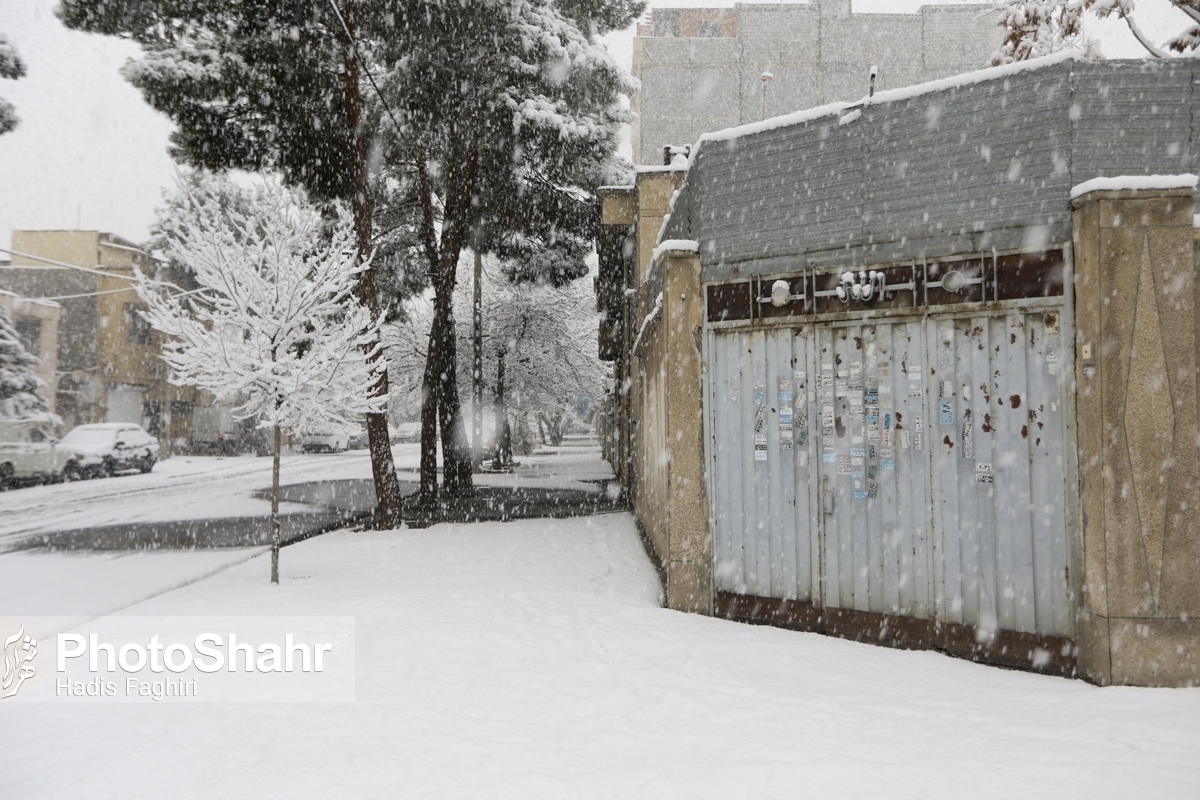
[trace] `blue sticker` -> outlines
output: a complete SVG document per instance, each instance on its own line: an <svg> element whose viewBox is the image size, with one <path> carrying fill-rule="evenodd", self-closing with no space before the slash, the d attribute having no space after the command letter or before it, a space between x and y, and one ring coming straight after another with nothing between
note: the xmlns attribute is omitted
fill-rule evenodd
<svg viewBox="0 0 1200 800"><path fill-rule="evenodd" d="M891 430L891 425L892 417L891 413L885 413L884 416L884 423L883 421L884 430Z"/></svg>
<svg viewBox="0 0 1200 800"><path fill-rule="evenodd" d="M822 452L822 462L831 464L836 463L836 452Z"/></svg>
<svg viewBox="0 0 1200 800"><path fill-rule="evenodd" d="M941 400L939 404L939 424L944 426L949 425L953 425L955 420L954 413L951 400Z"/></svg>
<svg viewBox="0 0 1200 800"><path fill-rule="evenodd" d="M865 457L865 447L859 446L852 446L850 449L850 455L853 457Z"/></svg>
<svg viewBox="0 0 1200 800"><path fill-rule="evenodd" d="M896 467L895 459L883 459L880 463L880 468L884 470L895 471Z"/></svg>
<svg viewBox="0 0 1200 800"><path fill-rule="evenodd" d="M794 399L794 395L793 391L789 390L787 391L779 391L779 401L781 405L790 405Z"/></svg>
<svg viewBox="0 0 1200 800"><path fill-rule="evenodd" d="M854 491L854 500L863 500L867 499L867 491Z"/></svg>

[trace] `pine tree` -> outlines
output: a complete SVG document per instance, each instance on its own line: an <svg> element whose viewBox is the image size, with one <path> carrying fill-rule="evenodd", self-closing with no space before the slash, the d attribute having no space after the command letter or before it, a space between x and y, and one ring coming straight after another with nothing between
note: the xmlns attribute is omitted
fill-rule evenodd
<svg viewBox="0 0 1200 800"><path fill-rule="evenodd" d="M1136 39L1152 57L1167 58L1172 53L1193 54L1200 50L1200 0L1168 0L1186 19L1179 32L1165 43L1157 44L1146 35L1133 16L1136 0L1001 0L997 4L1003 14L999 23L1007 32L1001 48L992 56L992 64L997 65L1039 57L1071 47L1079 48L1087 43L1081 42L1084 13L1091 12L1102 19L1115 15L1124 22Z"/></svg>
<svg viewBox="0 0 1200 800"><path fill-rule="evenodd" d="M25 67L14 46L3 33L0 33L0 78L17 79L25 76ZM16 129L19 121L12 104L0 97L0 135Z"/></svg>
<svg viewBox="0 0 1200 800"><path fill-rule="evenodd" d="M178 126L172 136L172 156L184 164L221 171L231 169L278 172L290 184L304 187L315 202L344 200L352 204L357 256L365 268L356 274L359 299L375 318L381 310L375 271L372 211L367 159L369 132L365 126L361 81L365 59L395 25L394 3L383 0L271 0L267 2L227 2L223 0L63 0L56 13L67 27L130 39L142 46L146 56L126 64L121 73L142 92L148 103L174 120ZM390 449L385 415L372 411L366 417L380 526L393 527L401 523L400 493ZM380 365L368 394L379 400L388 397L387 370ZM367 352L381 358L377 343L368 343Z"/></svg>
<svg viewBox="0 0 1200 800"><path fill-rule="evenodd" d="M270 184L254 191L249 212L230 208L214 196L188 196L168 240L172 257L191 266L198 291L167 294L145 276L135 288L148 307L145 318L167 337L162 358L172 369L171 382L205 389L220 399L236 399L235 414L272 431L274 444L272 494L272 582L278 582L280 445L282 433L301 433L318 427L357 428L363 414L380 412L384 401L364 391L375 379L371 348L379 339L378 323L353 295L356 277L365 267L356 257L350 214L344 213L328 239L322 218L298 193Z"/></svg>
<svg viewBox="0 0 1200 800"><path fill-rule="evenodd" d="M558 284L580 275L595 222L594 188L613 176L618 130L628 118L618 100L631 89L628 79L596 41L596 35L630 20L643 4L594 0L556 4L549 0L497 1L486 4L423 3L421 12L397 16L395 29L377 55L388 68L379 81L384 101L378 110L381 159L397 203L408 209L412 260L422 259L435 293L423 383L421 490L427 500L438 493L435 453L440 428L445 489L455 494L471 491L471 465L459 402L456 331L453 303L460 255L468 247L499 253L518 265L513 277L546 277Z"/></svg>
<svg viewBox="0 0 1200 800"><path fill-rule="evenodd" d="M34 374L33 367L39 363L38 358L28 353L21 341L5 307L0 305L0 420L23 420L28 419L54 421L46 401L39 393L46 384Z"/></svg>

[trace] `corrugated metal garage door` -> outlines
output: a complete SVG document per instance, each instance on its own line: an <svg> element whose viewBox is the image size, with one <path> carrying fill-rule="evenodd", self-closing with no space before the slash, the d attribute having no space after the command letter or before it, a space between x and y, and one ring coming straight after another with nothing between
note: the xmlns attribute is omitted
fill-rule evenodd
<svg viewBox="0 0 1200 800"><path fill-rule="evenodd" d="M717 589L740 594L811 601L820 606L907 616L1046 635L1072 636L1073 624L1065 502L1063 380L1058 313L1041 310L1000 315L919 317L870 324L828 323L747 332L713 331L710 335L710 442Z"/></svg>

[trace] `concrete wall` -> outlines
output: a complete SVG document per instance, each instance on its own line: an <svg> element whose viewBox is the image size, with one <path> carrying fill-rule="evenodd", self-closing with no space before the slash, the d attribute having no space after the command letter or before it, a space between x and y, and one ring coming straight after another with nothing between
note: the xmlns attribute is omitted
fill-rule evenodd
<svg viewBox="0 0 1200 800"><path fill-rule="evenodd" d="M699 258L693 252L667 251L650 268L660 274L662 304L656 304L633 349L637 467L638 476L633 507L666 576L667 606L673 609L710 614L713 602L711 540L703 442L702 355L703 300L701 291Z"/></svg>
<svg viewBox="0 0 1200 800"><path fill-rule="evenodd" d="M700 134L831 102L858 100L869 92L869 68L878 66L877 90L905 86L985 67L1003 37L994 15L981 15L979 6L925 6L917 14L853 14L847 0L822 0L807 4L737 4L731 9L655 9L650 24L641 26L634 42L633 72L643 83L632 104L639 116L633 131L635 163L656 164L663 145L694 143ZM720 37L705 36L698 24L699 16L720 21ZM660 24L666 16L679 20L677 25ZM774 76L769 82L762 81L764 71Z"/></svg>
<svg viewBox="0 0 1200 800"><path fill-rule="evenodd" d="M1082 569L1078 664L1082 675L1098 683L1174 686L1200 685L1200 452L1198 448L1197 357L1200 333L1192 189L1185 190L1092 192L1074 201L1078 450L1081 487L1078 544Z"/></svg>

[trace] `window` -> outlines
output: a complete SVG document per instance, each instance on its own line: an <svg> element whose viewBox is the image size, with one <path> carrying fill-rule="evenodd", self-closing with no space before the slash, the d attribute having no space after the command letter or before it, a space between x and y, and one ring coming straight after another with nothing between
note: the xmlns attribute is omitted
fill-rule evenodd
<svg viewBox="0 0 1200 800"><path fill-rule="evenodd" d="M654 26L654 37L680 37L680 19L678 10L656 10L653 13L652 17Z"/></svg>
<svg viewBox="0 0 1200 800"><path fill-rule="evenodd" d="M19 340L28 353L35 356L39 355L40 347L41 320L35 317L18 315L15 320L14 326Z"/></svg>
<svg viewBox="0 0 1200 800"><path fill-rule="evenodd" d="M124 307L126 324L129 342L142 345L151 345L151 325L140 314L135 306L127 303Z"/></svg>

